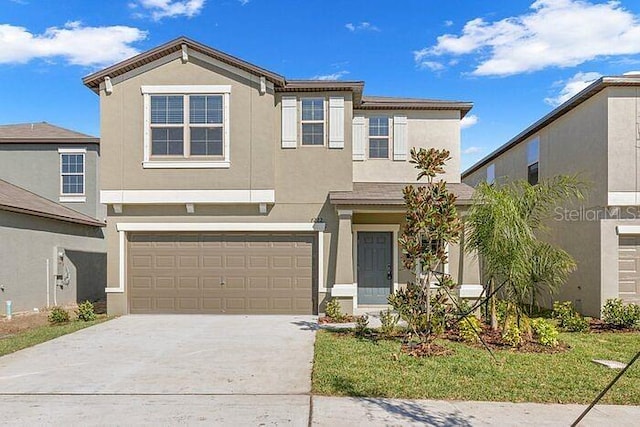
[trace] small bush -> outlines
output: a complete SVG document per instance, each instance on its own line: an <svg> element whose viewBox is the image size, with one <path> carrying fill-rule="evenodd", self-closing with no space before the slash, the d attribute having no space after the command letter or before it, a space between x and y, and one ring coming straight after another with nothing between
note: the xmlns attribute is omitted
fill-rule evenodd
<svg viewBox="0 0 640 427"><path fill-rule="evenodd" d="M553 315L558 321L561 329L571 332L586 332L589 328L589 321L583 317L578 313L574 309L571 301L566 301L562 302L556 301L553 305Z"/></svg>
<svg viewBox="0 0 640 427"><path fill-rule="evenodd" d="M356 336L364 336L367 330L369 322L368 317L367 315L363 315L356 318L355 331Z"/></svg>
<svg viewBox="0 0 640 427"><path fill-rule="evenodd" d="M63 308L58 306L54 306L51 310L48 317L48 321L52 324L61 324L69 322L70 318L69 313Z"/></svg>
<svg viewBox="0 0 640 427"><path fill-rule="evenodd" d="M544 319L542 318L537 318L532 320L531 324L535 337L539 343L545 346L552 347L556 347L558 344L558 339L559 333L556 327Z"/></svg>
<svg viewBox="0 0 640 427"><path fill-rule="evenodd" d="M602 320L607 324L619 328L629 328L640 329L640 305L631 303L629 304L624 304L622 300L618 298L614 299L608 299L602 309Z"/></svg>
<svg viewBox="0 0 640 427"><path fill-rule="evenodd" d="M397 325L399 321L399 316L390 310L388 309L380 312L380 319L381 323L380 330L382 334L387 337L391 336L395 333Z"/></svg>
<svg viewBox="0 0 640 427"><path fill-rule="evenodd" d="M339 300L334 298L327 302L325 310L325 315L335 321L339 322L343 320L344 316L342 312Z"/></svg>
<svg viewBox="0 0 640 427"><path fill-rule="evenodd" d="M78 320L87 322L95 320L96 316L94 306L90 301L86 301L80 304L79 303L76 313Z"/></svg>
<svg viewBox="0 0 640 427"><path fill-rule="evenodd" d="M475 343L479 341L479 335L482 330L482 325L479 319L472 315L470 315L460 320L458 328L460 337L464 341L470 343Z"/></svg>
<svg viewBox="0 0 640 427"><path fill-rule="evenodd" d="M520 329L515 322L509 322L504 329L502 334L502 338L505 343L513 347L517 347L521 343L522 339L522 333Z"/></svg>

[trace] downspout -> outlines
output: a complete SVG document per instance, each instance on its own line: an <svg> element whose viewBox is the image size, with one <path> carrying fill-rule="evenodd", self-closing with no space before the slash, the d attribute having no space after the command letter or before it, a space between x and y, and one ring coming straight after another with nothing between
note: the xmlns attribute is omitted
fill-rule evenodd
<svg viewBox="0 0 640 427"><path fill-rule="evenodd" d="M47 257L46 262L46 276L47 274L46 281L46 307L49 308L50 306L50 261Z"/></svg>

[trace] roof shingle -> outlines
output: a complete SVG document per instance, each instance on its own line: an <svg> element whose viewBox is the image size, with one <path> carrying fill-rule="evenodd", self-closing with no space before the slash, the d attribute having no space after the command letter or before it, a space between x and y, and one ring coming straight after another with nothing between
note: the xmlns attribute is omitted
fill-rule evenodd
<svg viewBox="0 0 640 427"><path fill-rule="evenodd" d="M403 190L407 185L422 186L427 184L413 182L409 183L384 183L362 182L357 182L353 184L353 191L336 191L330 192L329 198L331 203L335 205L393 205L397 206L404 205ZM457 198L457 204L462 205L471 203L474 189L466 184L462 183L447 183L447 187Z"/></svg>
<svg viewBox="0 0 640 427"><path fill-rule="evenodd" d="M76 143L99 143L99 138L50 124L46 122L40 122L38 123L27 123L0 125L0 143L24 143L35 142L40 143L53 142Z"/></svg>

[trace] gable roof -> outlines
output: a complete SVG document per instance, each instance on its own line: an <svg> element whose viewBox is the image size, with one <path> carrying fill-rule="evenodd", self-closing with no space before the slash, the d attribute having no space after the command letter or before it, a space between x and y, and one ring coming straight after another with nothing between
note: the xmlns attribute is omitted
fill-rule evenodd
<svg viewBox="0 0 640 427"><path fill-rule="evenodd" d="M30 215L58 220L72 223L100 227L104 227L105 223L59 204L38 195L27 190L0 179L0 210L15 212Z"/></svg>
<svg viewBox="0 0 640 427"><path fill-rule="evenodd" d="M482 167L513 147L526 140L559 118L608 87L617 86L640 86L640 75L621 76L602 77L592 83L584 89L518 134L507 142L480 160L462 173L462 178L464 178Z"/></svg>
<svg viewBox="0 0 640 427"><path fill-rule="evenodd" d="M99 143L99 138L50 124L46 122L40 122L38 123L27 123L0 125L0 143L81 143Z"/></svg>
<svg viewBox="0 0 640 427"><path fill-rule="evenodd" d="M192 49L206 55L255 75L264 77L276 85L280 86L284 85L285 81L284 77L278 74L255 65L233 56L190 39L186 37L182 36L157 47L120 62L83 78L83 83L92 90L97 93L101 82L107 75L111 78L121 75L129 71L154 61L169 54L183 50L181 45L186 45L188 49Z"/></svg>
<svg viewBox="0 0 640 427"><path fill-rule="evenodd" d="M263 76L273 83L276 92L306 92L329 91L349 91L353 92L354 108L361 109L386 109L459 110L463 118L473 105L469 102L448 101L410 98L368 97L363 97L364 81L294 79L289 80L278 74L218 50L197 42L184 36L181 36L164 44L87 76L83 78L83 83L95 93L99 93L101 83L106 77L113 78L150 63L167 55L181 51L184 44L186 47L257 76Z"/></svg>

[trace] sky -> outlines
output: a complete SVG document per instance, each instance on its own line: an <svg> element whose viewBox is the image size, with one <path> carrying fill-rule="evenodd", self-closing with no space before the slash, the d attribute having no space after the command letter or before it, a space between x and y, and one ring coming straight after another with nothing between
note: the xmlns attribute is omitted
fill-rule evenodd
<svg viewBox="0 0 640 427"><path fill-rule="evenodd" d="M640 69L640 1L556 0L403 0L0 0L0 124L45 121L92 135L100 136L99 97L82 85L81 77L183 35L290 78L364 80L366 95L401 96L474 102L474 107L462 123L462 167L466 169L602 75L619 75Z"/></svg>

